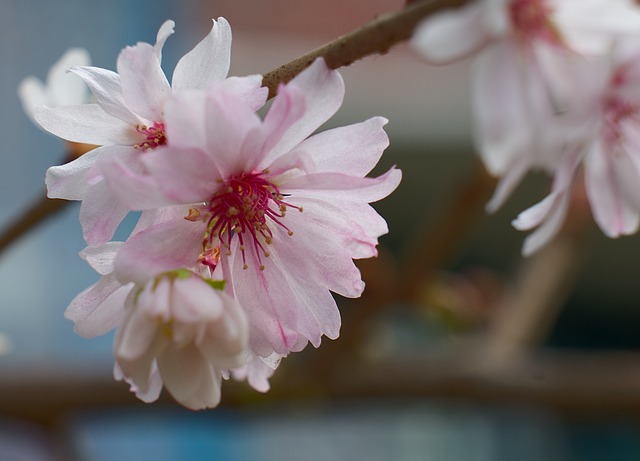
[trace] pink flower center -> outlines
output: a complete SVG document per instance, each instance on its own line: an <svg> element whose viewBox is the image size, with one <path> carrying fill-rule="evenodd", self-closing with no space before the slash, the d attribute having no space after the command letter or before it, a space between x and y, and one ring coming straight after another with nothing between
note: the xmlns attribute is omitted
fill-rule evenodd
<svg viewBox="0 0 640 461"><path fill-rule="evenodd" d="M288 206L302 212L302 208L287 203L278 187L269 180L266 172L244 173L227 179L217 193L211 197L206 208L208 212L208 231L203 243L203 251L199 262L214 268L220 256L220 247L225 247L229 256L233 237L238 239L245 270L248 266L246 260L246 244L250 247L256 256L260 269L263 270L262 257L269 257L269 252L266 247L272 243L273 233L269 226L272 223L285 229L289 235L294 234L283 222Z"/></svg>
<svg viewBox="0 0 640 461"><path fill-rule="evenodd" d="M146 139L143 143L134 145L134 149L141 149L145 151L151 150L167 143L164 123L160 122L154 122L152 126L148 127L145 125L137 125L135 130L143 135Z"/></svg>
<svg viewBox="0 0 640 461"><path fill-rule="evenodd" d="M550 18L550 15L552 11L551 7L547 4L547 0L512 0L509 6L509 14L514 29L521 40L525 42L530 42L536 40L541 40L557 44L561 44L561 37Z"/></svg>
<svg viewBox="0 0 640 461"><path fill-rule="evenodd" d="M636 123L640 122L639 111L640 105L631 101L625 101L616 97L610 97L605 101L604 124L604 136L605 144L611 149L616 147L621 143L622 137L622 125L628 121L632 121Z"/></svg>

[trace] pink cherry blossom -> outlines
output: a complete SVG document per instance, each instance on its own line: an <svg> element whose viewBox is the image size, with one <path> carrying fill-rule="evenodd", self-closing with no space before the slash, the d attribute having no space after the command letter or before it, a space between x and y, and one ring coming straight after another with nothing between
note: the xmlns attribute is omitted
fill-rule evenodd
<svg viewBox="0 0 640 461"><path fill-rule="evenodd" d="M402 175L395 167L378 178L363 177L375 166L389 142L383 128L386 120L378 117L354 125L333 129L308 137L341 106L345 84L337 72L329 70L321 59L281 89L263 121L235 93L214 87L206 95L196 92L177 94L166 104L167 134L173 142L142 157L147 174L135 175L116 157L98 163L111 187L131 209L154 208L163 205L146 188L161 189L164 205L185 204L183 217L152 226L127 240L115 260L115 272L120 281L144 281L150 274L185 267L208 268L213 277L227 281L227 292L237 300L246 313L249 324L251 352L262 358L301 350L309 342L318 347L322 334L334 339L339 335L340 316L330 291L349 297L358 297L365 286L352 259L376 256L377 238L388 231L385 222L368 203L384 198L396 188Z"/></svg>
<svg viewBox="0 0 640 461"><path fill-rule="evenodd" d="M161 274L148 281L143 287L132 290L125 304L126 315L118 331L114 349L116 360L124 378L134 385L136 393L152 398L158 379L179 403L194 410L216 406L220 400L220 389L223 370L239 367L245 364L248 337L246 319L243 311L232 298L209 284L206 280L187 270L178 270Z"/></svg>
<svg viewBox="0 0 640 461"><path fill-rule="evenodd" d="M229 68L231 37L230 26L224 18L218 18L207 36L177 63L170 85L161 67L162 49L166 40L173 33L174 21L167 21L160 27L155 45L141 43L124 49L117 59L117 72L95 67L75 67L70 70L85 81L98 103L58 107L42 107L35 111L35 118L43 128L66 140L102 146L65 165L49 168L46 179L49 197L82 201L80 217L85 239L91 245L101 244L108 240L129 210L118 202L98 171L94 167L96 159L103 157L115 157L128 165L131 170L142 173L144 167L140 159L145 153L167 143L163 103L172 92L197 89L204 90L213 82L221 82L242 95L257 109L265 102L266 90L260 88L261 76L225 79Z"/></svg>
<svg viewBox="0 0 640 461"><path fill-rule="evenodd" d="M585 77L591 79L594 87L591 108L582 120L583 127L582 135L573 140L568 146L555 176L551 194L542 201L520 214L513 224L520 230L539 228L526 239L523 254L530 254L544 245L556 234L564 220L576 175L583 171L587 195L595 221L607 236L614 237L636 233L640 222L640 113L640 44L635 40L628 40L618 44L606 66L600 65L609 72L602 77L601 69L594 67Z"/></svg>
<svg viewBox="0 0 640 461"><path fill-rule="evenodd" d="M581 88L574 85L583 70L585 58L603 56L609 51L616 37L637 33L640 28L640 12L632 0L485 0L473 2L457 10L444 12L428 19L415 31L414 47L433 63L445 63L476 53L472 81L476 145L489 172L502 178L488 209L492 211L499 207L530 168L542 168L551 172L561 164L560 157L568 135L576 128L563 116L568 112L579 110L584 95Z"/></svg>

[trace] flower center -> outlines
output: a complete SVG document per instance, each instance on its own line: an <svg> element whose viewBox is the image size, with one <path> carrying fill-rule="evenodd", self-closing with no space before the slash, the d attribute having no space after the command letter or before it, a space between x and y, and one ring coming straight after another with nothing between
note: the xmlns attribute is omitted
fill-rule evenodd
<svg viewBox="0 0 640 461"><path fill-rule="evenodd" d="M262 257L268 257L270 253L266 247L272 243L273 233L270 227L272 223L285 229L290 236L294 233L282 222L288 207L302 211L302 207L295 206L286 202L278 187L267 179L268 171L245 173L228 178L216 194L212 196L207 205L208 217L208 231L203 242L203 250L200 261L210 267L218 263L220 247L225 247L229 256L233 237L237 237L245 270L248 266L246 260L245 245L249 246L256 256L260 269L263 270Z"/></svg>
<svg viewBox="0 0 640 461"><path fill-rule="evenodd" d="M516 33L523 42L530 42L537 39L557 44L561 44L561 38L558 31L550 19L550 15L552 10L547 3L547 0L512 0L509 6L509 13L512 24Z"/></svg>
<svg viewBox="0 0 640 461"><path fill-rule="evenodd" d="M145 125L137 125L135 129L147 139L143 143L134 145L134 149L140 149L144 151L147 151L166 144L167 141L165 131L165 127L163 122L154 122L152 126L148 127Z"/></svg>
<svg viewBox="0 0 640 461"><path fill-rule="evenodd" d="M613 148L619 145L622 139L622 124L630 120L637 123L640 122L639 111L640 105L634 102L626 101L616 97L610 97L605 101L604 124L604 138L606 146Z"/></svg>

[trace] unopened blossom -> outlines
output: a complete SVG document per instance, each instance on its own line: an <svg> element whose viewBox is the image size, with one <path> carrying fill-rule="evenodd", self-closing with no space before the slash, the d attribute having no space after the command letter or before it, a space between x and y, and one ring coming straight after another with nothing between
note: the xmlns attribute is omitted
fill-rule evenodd
<svg viewBox="0 0 640 461"><path fill-rule="evenodd" d="M269 389L268 380L279 363L279 358L257 358L249 351L247 343L247 327L245 315L234 300L221 291L225 282L212 280L206 277L210 272L207 267L201 267L201 274L182 269L148 276L147 281L137 278L137 282L115 277L114 261L124 242L109 242L102 245L85 248L80 254L101 277L96 283L75 297L65 312L65 316L74 322L76 334L89 338L105 334L114 329L118 331L114 347L116 359L114 374L116 379L127 381L135 394L146 403L157 399L164 385L179 402L190 408L197 409L216 406L220 395L220 380L231 375L240 380L247 380L251 386L262 392ZM182 219L182 207L166 207L144 212L131 235L136 235L150 226L175 218ZM148 343L139 344L151 330L164 334ZM191 367L186 374L178 368L183 365ZM187 361L181 354L192 355ZM171 361L177 357L181 358L177 364ZM176 322L185 324L176 327Z"/></svg>
<svg viewBox="0 0 640 461"><path fill-rule="evenodd" d="M124 302L134 286L133 280L122 280L117 278L114 272L114 261L123 242L108 242L101 245L87 247L80 252L80 256L100 275L100 279L75 297L65 311L65 317L74 322L74 331L85 338L91 338L105 334L117 327L120 323L124 315ZM143 212L132 232L134 236L147 228L175 218L182 215L182 209L178 207L166 207L162 209L156 209Z"/></svg>
<svg viewBox="0 0 640 461"><path fill-rule="evenodd" d="M49 197L82 201L80 217L85 239L90 245L101 244L110 239L118 225L129 210L118 202L99 172L93 167L97 158L114 157L127 164L133 171L142 172L144 167L141 161L143 154L167 143L163 104L173 92L196 89L204 90L213 82L221 82L244 97L257 109L265 102L266 90L260 90L261 80L259 76L226 79L230 61L231 29L225 18L218 18L207 36L178 62L174 71L171 86L161 67L162 49L166 40L174 31L174 21L167 21L160 28L154 45L142 42L122 50L117 61L117 73L106 69L84 66L74 67L69 70L83 79L96 99L97 103L58 107L40 107L34 117L43 128L65 140L102 146L65 165L53 167L48 170L46 180Z"/></svg>
<svg viewBox="0 0 640 461"><path fill-rule="evenodd" d="M593 87L591 108L582 120L582 134L567 146L561 162L555 173L552 191L544 200L520 214L513 225L522 231L537 228L525 241L523 253L530 254L544 245L558 232L565 218L576 177L583 172L585 188L594 219L606 236L615 237L636 233L640 222L640 41L629 40L619 43L608 62L600 68L594 67L582 78L591 80Z"/></svg>
<svg viewBox="0 0 640 461"><path fill-rule="evenodd" d="M91 62L89 54L84 48L71 48L64 53L56 63L49 69L45 83L33 76L28 76L21 81L18 87L18 94L26 114L35 124L34 115L36 109L42 106L55 107L82 104L88 102L88 93L86 85L78 76L68 72L69 68L77 66L89 66Z"/></svg>
<svg viewBox="0 0 640 461"><path fill-rule="evenodd" d="M121 247L115 262L115 274L122 280L144 280L150 271L158 273L182 267L211 270L212 278L226 280L226 291L236 299L248 317L251 352L258 357L283 356L302 349L309 342L318 347L322 334L334 339L339 335L340 315L330 291L349 297L358 297L365 286L352 259L376 256L377 238L387 232L386 223L368 203L383 199L397 187L402 174L394 167L378 178L365 177L379 160L388 142L381 117L309 136L340 108L345 87L339 74L319 60L288 84L281 87L264 121L235 93L214 87L205 95L199 92L176 94L166 105L167 134L173 142L142 157L146 173L137 176L116 158L99 162L103 174L121 200L134 210L162 206L157 197L147 191L148 184L161 190L163 203L186 206L182 218L152 226L132 237Z"/></svg>
<svg viewBox="0 0 640 461"><path fill-rule="evenodd" d="M248 340L246 319L244 313L234 300L211 283L188 270L183 269L160 274L147 282L143 287L132 290L125 304L126 315L118 331L114 351L117 363L124 376L144 395L154 384L152 380L161 379L165 387L178 402L191 409L215 407L220 402L220 388L224 370L244 366Z"/></svg>
<svg viewBox="0 0 640 461"><path fill-rule="evenodd" d="M584 89L576 85L589 59L606 55L618 36L637 35L640 30L640 11L632 0L479 0L457 9L435 15L425 21L416 31L413 42L417 50L433 63L446 63L474 54L472 85L476 144L485 165L491 174L502 178L488 209L493 211L502 204L527 171L533 168L541 168L551 172L561 164L560 153L576 128L564 115L569 112L583 110Z"/></svg>

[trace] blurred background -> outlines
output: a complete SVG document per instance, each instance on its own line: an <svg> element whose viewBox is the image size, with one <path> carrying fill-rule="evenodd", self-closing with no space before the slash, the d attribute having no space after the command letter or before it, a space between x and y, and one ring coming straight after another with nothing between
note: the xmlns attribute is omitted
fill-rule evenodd
<svg viewBox="0 0 640 461"><path fill-rule="evenodd" d="M639 246L637 236L614 241L604 238L578 206L557 242L525 262L519 254L524 236L509 225L515 215L546 195L549 180L543 175L530 176L499 213L489 216L482 210L495 185L479 165L472 146L468 61L442 68L427 67L403 44L383 56L370 57L341 71L348 86L344 106L326 127L357 122L379 114L388 118L391 143L378 170L397 164L405 177L395 194L375 206L388 221L391 233L381 239L380 257L360 264L368 288L361 300L339 300L345 320L340 339L287 358L275 375L270 393L258 394L243 383L225 382L222 408L195 413L181 409L166 395L153 405L142 404L112 377L111 335L87 341L77 336L62 313L72 298L98 278L77 254L84 247L76 203L66 207L0 253L0 460L192 460L229 459L306 460L377 459L492 460L640 460L640 316L638 309ZM231 75L262 74L381 15L404 7L399 0L304 1L269 0L148 0L99 2L82 0L0 0L0 121L2 125L0 227L5 230L44 196L44 173L49 166L62 163L67 153L61 141L36 128L23 112L15 89L27 74L44 79L49 68L69 47L86 47L95 65L113 70L120 48L141 41L154 42L157 29L168 18L176 21L176 31L163 50L163 66L169 77L176 61L210 31L210 18L227 17L234 31ZM118 232L124 239L136 219L131 216Z"/></svg>

